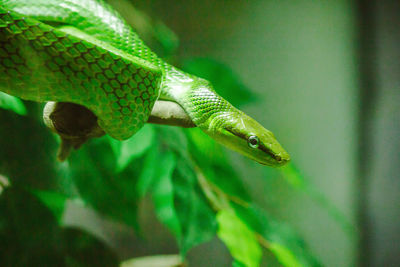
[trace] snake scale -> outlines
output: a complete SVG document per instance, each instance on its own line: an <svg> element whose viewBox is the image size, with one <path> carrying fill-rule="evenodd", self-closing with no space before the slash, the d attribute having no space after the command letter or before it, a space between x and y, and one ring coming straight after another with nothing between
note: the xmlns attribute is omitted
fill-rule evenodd
<svg viewBox="0 0 400 267"><path fill-rule="evenodd" d="M95 114L99 126L112 137L119 140L124 140L132 136L146 123L157 100L165 100L177 103L189 117L195 125L218 142L262 164L279 167L289 161L289 155L281 146L272 133L217 94L208 81L186 73L166 63L148 48L137 34L112 7L100 0L0 0L0 90L23 99L41 102L52 101L74 103L85 107Z"/></svg>

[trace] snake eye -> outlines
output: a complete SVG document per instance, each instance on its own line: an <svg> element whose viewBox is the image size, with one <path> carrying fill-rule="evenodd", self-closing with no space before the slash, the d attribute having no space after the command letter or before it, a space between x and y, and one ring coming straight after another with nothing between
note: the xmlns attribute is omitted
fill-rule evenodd
<svg viewBox="0 0 400 267"><path fill-rule="evenodd" d="M258 137L253 135L254 136L250 136L247 141L249 146L249 147L254 148L258 148L259 144L259 139Z"/></svg>

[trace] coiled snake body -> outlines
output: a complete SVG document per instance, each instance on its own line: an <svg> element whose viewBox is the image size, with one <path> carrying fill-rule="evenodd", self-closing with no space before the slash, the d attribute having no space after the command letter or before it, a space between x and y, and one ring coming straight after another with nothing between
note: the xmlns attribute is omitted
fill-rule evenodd
<svg viewBox="0 0 400 267"><path fill-rule="evenodd" d="M0 90L23 99L41 102L52 101L74 103L85 107L96 115L98 124L107 134L121 141L132 136L147 122L156 100L166 100L175 102L184 110L194 124L217 141L263 164L275 166L281 165L289 161L289 156L276 140L272 133L264 128L254 120L233 106L215 92L208 81L183 72L163 61L147 47L132 28L112 8L102 1L90 0L0 0Z"/></svg>

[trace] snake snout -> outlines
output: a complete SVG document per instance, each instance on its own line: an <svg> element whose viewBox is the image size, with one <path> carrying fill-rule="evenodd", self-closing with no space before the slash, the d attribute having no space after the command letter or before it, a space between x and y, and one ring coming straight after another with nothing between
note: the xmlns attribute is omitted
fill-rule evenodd
<svg viewBox="0 0 400 267"><path fill-rule="evenodd" d="M276 160L276 164L280 166L282 166L286 164L290 161L290 155L285 151L280 153L276 155L275 155L274 159Z"/></svg>

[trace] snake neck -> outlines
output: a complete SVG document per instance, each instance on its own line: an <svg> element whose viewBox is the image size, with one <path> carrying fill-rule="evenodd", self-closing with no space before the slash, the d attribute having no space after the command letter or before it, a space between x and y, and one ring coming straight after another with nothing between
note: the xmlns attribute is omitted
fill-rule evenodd
<svg viewBox="0 0 400 267"><path fill-rule="evenodd" d="M229 120L233 118L237 118L242 112L233 107L229 102L215 92L210 82L200 78L185 73L171 66L163 80L160 92L160 99L172 100L181 106L192 120L195 125L210 135L222 127Z"/></svg>

